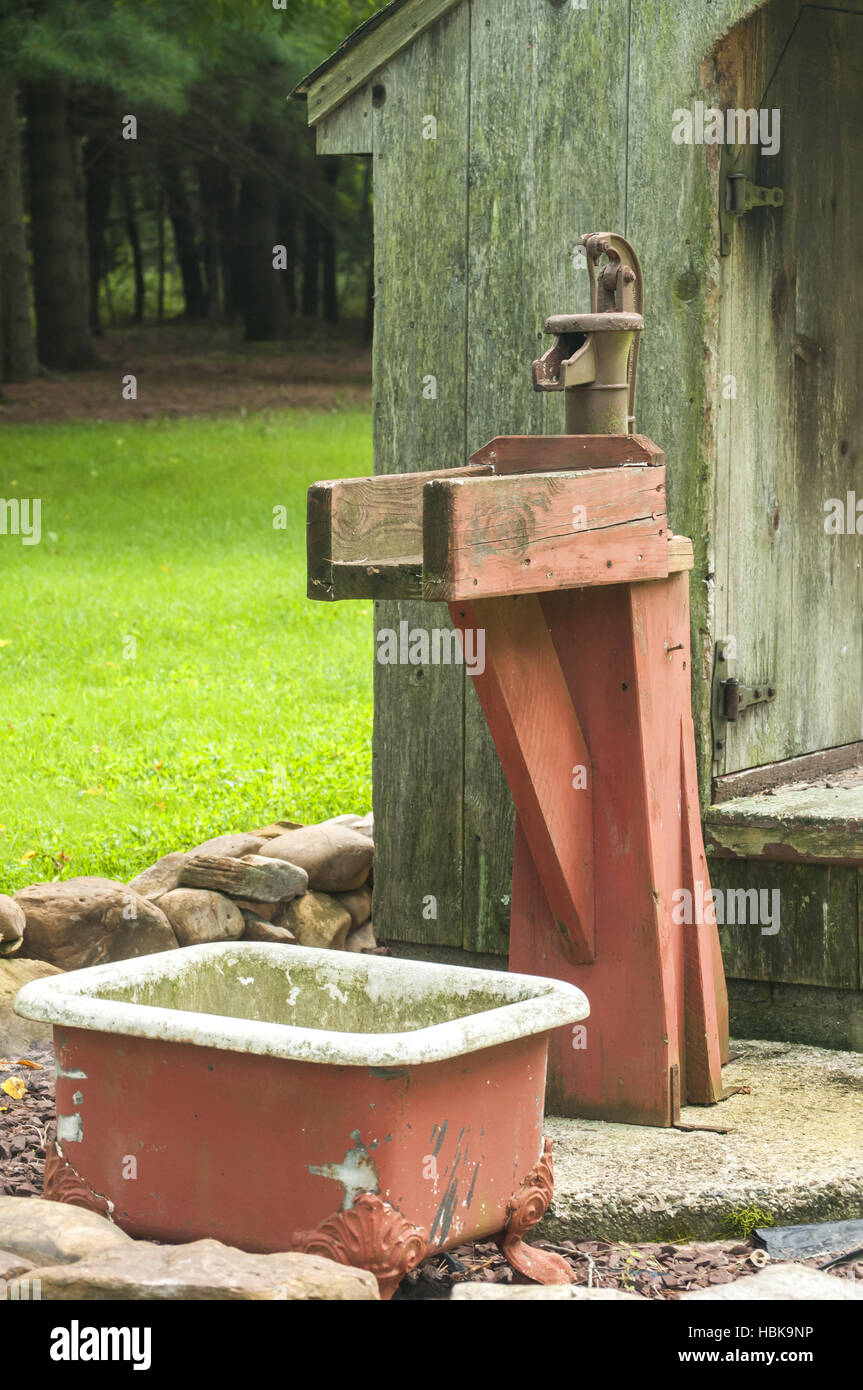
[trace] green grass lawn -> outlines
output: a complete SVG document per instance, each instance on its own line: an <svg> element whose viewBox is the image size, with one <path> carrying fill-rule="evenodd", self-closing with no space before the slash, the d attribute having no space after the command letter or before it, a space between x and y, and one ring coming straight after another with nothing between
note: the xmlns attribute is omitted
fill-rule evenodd
<svg viewBox="0 0 863 1390"><path fill-rule="evenodd" d="M373 629L371 603L321 604L305 598L305 493L311 481L371 472L371 415L359 409L325 413L284 412L236 418L5 427L0 438L0 497L42 498L42 542L26 547L17 536L0 535L0 892L46 878L91 874L126 880L162 854L225 831L250 829L275 819L313 820L370 806ZM286 508L285 529L274 528L274 508Z"/></svg>

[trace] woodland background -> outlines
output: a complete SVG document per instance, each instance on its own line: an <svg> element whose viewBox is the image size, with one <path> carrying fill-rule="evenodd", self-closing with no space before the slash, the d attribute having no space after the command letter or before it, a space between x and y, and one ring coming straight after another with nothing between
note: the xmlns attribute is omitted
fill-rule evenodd
<svg viewBox="0 0 863 1390"><path fill-rule="evenodd" d="M288 99L292 87L377 7L372 0L283 0L284 10L261 0L0 0L0 381L25 382L41 372L85 371L98 363L98 339L109 328L169 320L237 327L247 342L276 342L316 320L360 319L371 336L372 237L370 160L316 156L303 102ZM123 139L124 117L135 116L137 139ZM273 269L273 246L285 246L285 269Z"/></svg>

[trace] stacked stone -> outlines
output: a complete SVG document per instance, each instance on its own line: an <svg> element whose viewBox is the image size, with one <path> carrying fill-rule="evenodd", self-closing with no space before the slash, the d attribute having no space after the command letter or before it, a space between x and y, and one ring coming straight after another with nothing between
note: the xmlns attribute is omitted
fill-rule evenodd
<svg viewBox="0 0 863 1390"><path fill-rule="evenodd" d="M341 815L311 827L280 821L247 834L226 834L187 851L170 852L125 885L95 876L33 885L9 897L0 894L0 956L20 955L67 970L208 942L239 940L359 951L378 950L371 922L372 893L373 823L371 815Z"/></svg>

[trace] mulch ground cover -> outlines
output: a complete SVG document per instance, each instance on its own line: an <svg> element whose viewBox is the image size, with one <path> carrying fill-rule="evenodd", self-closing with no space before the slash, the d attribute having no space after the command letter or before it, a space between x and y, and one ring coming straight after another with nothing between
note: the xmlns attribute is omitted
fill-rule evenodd
<svg viewBox="0 0 863 1390"><path fill-rule="evenodd" d="M687 1290L728 1283L756 1272L766 1261L766 1254L751 1242L734 1241L630 1244L598 1239L555 1243L536 1239L532 1244L561 1254L573 1268L578 1285L622 1289L656 1299L674 1299ZM0 1193L7 1196L42 1196L46 1133L55 1121L54 1055L50 1049L0 1058ZM528 1283L511 1269L493 1242L481 1242L458 1247L447 1253L430 1257L402 1281L393 1301L447 1300L454 1285L461 1282ZM829 1272L863 1281L863 1258ZM27 1088L17 1099L2 1088L13 1077ZM816 1258L798 1262L816 1268L826 1259Z"/></svg>
<svg viewBox="0 0 863 1390"><path fill-rule="evenodd" d="M54 1058L52 1050L48 1049L6 1057L0 1056L0 1193L9 1196L42 1196L46 1132L55 1119ZM16 1079L26 1087L26 1092L18 1099L2 1087L11 1082L11 1090L16 1091Z"/></svg>

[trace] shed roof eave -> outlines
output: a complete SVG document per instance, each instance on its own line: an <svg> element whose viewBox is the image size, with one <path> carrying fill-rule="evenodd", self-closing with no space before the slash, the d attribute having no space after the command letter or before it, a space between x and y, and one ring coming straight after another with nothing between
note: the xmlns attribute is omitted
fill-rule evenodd
<svg viewBox="0 0 863 1390"><path fill-rule="evenodd" d="M315 125L366 83L376 72L462 0L391 0L388 4L371 16L348 36L338 48L291 91L290 97L308 100L308 124Z"/></svg>

